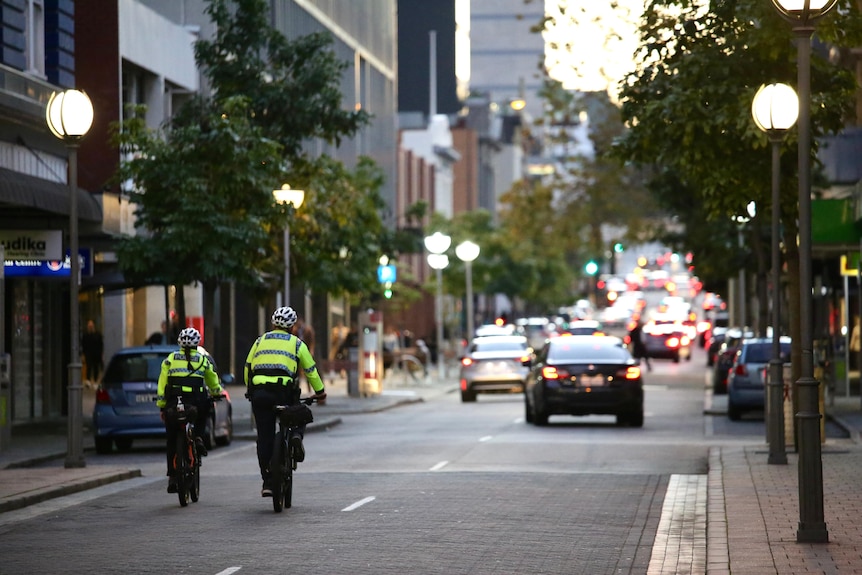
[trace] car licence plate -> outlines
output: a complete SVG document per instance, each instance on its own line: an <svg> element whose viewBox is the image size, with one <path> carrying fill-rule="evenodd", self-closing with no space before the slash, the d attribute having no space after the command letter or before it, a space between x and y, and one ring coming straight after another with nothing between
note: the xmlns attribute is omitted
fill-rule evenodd
<svg viewBox="0 0 862 575"><path fill-rule="evenodd" d="M156 395L148 394L138 394L136 397L136 403L153 403L156 399Z"/></svg>
<svg viewBox="0 0 862 575"><path fill-rule="evenodd" d="M604 377L600 375L586 376L579 376L578 382L581 387L594 387L603 386L605 382Z"/></svg>

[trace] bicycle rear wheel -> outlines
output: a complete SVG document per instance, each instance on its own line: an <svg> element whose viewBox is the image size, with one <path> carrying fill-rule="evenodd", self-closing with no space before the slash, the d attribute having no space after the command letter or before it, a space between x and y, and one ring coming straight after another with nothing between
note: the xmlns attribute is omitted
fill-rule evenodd
<svg viewBox="0 0 862 575"><path fill-rule="evenodd" d="M189 500L189 471L188 448L187 441L184 433L179 433L177 437L177 449L175 459L175 476L177 487L177 493L179 502L182 507L188 506Z"/></svg>
<svg viewBox="0 0 862 575"><path fill-rule="evenodd" d="M270 482L272 490L272 496L273 508L275 512L281 512L284 506L284 480L287 454L285 437L283 432L279 432L277 435L270 464Z"/></svg>
<svg viewBox="0 0 862 575"><path fill-rule="evenodd" d="M192 502L196 502L199 500L200 488L200 455L196 446L195 446L193 442L190 448L193 458L193 463L190 467L189 474L189 494Z"/></svg>

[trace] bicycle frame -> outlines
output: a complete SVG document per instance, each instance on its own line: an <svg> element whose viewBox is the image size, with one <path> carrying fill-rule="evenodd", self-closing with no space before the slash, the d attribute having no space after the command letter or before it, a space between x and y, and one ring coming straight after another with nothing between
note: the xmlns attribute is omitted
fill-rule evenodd
<svg viewBox="0 0 862 575"><path fill-rule="evenodd" d="M292 504L293 471L297 470L297 463L295 454L289 440L293 432L299 429L304 423L298 422L291 408L296 406L278 405L274 407L277 414L278 427L270 466L273 491L272 497L274 512L281 512L283 508L290 508ZM309 405L318 399L314 397L300 398L300 405Z"/></svg>

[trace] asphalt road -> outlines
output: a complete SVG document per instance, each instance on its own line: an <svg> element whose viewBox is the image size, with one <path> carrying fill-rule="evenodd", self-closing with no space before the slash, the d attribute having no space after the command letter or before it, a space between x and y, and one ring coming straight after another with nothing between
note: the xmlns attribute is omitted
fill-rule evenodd
<svg viewBox="0 0 862 575"><path fill-rule="evenodd" d="M521 396L480 396L476 403L462 404L457 393L379 413L344 415L342 425L306 437L307 460L297 471L293 508L276 515L269 500L261 497L253 442L239 441L214 451L204 462L201 501L180 509L175 496L165 493L164 462L159 443L138 443L130 453L101 456L112 463L129 462L142 466L143 477L58 500L33 510L19 522L0 527L0 572L5 573L149 573L160 572L205 574L298 572L308 574L357 573L510 573L585 574L646 572L670 474L705 474L709 445L752 441L762 430L762 421L708 423L721 416L704 415L704 366L696 350L693 362L657 362L647 375L645 428L617 428L612 417L552 417L549 426L541 429L524 423Z"/></svg>

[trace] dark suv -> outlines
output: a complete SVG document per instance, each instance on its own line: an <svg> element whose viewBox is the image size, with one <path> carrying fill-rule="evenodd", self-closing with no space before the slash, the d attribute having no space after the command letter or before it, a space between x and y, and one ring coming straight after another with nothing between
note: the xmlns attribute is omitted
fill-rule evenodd
<svg viewBox="0 0 862 575"><path fill-rule="evenodd" d="M727 388L728 374L733 364L736 355L744 339L750 338L754 337L754 333L748 329L744 331L739 328L729 328L725 333L724 340L718 351L714 362L713 383L713 393L718 395L727 393Z"/></svg>

